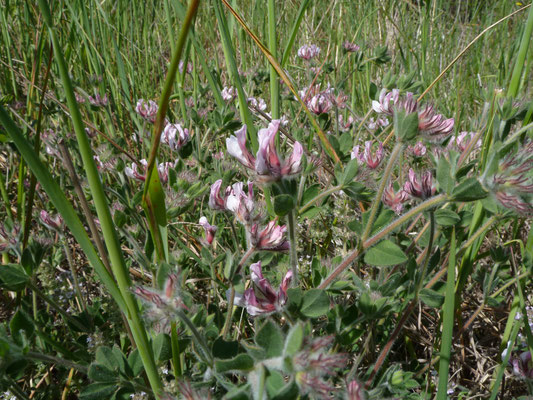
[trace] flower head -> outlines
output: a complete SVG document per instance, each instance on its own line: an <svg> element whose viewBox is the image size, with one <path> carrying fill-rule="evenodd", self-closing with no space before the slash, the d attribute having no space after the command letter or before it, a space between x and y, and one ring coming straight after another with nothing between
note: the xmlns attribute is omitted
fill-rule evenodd
<svg viewBox="0 0 533 400"><path fill-rule="evenodd" d="M350 41L345 41L343 44L344 49L348 52L356 52L360 50L360 46L357 45L357 44L349 42Z"/></svg>
<svg viewBox="0 0 533 400"><path fill-rule="evenodd" d="M292 277L292 271L287 272L277 292L272 287L262 274L261 261L250 265L252 286L245 291L244 295L236 297L235 304L247 308L247 312L252 316L263 315L267 315L276 312L281 311L286 303L288 298L287 293Z"/></svg>
<svg viewBox="0 0 533 400"><path fill-rule="evenodd" d="M275 137L278 132L280 120L272 120L267 129L263 128L258 132L259 148L255 158L246 146L246 124L238 131L235 132L236 136L232 136L226 140L228 152L247 168L254 170L262 181L266 182L278 180L284 177L298 174L301 170L301 159L303 152L303 148L299 142L294 143L293 152L287 160L282 160L277 153L275 142Z"/></svg>
<svg viewBox="0 0 533 400"><path fill-rule="evenodd" d="M186 73L191 74L193 70L193 65L191 62L187 62L186 69ZM184 67L184 63L182 59L179 63L179 67L178 65L179 71L181 73L183 73Z"/></svg>
<svg viewBox="0 0 533 400"><path fill-rule="evenodd" d="M474 138L477 134L474 132L470 132L464 131L460 133L455 137L452 137L447 146L448 149L455 148L461 152L465 151L470 144L470 143ZM482 142L479 138L473 146L472 151L482 146Z"/></svg>
<svg viewBox="0 0 533 400"><path fill-rule="evenodd" d="M425 145L420 141L416 143L415 146L408 146L408 150L415 156L418 157L422 157L427 153L427 149Z"/></svg>
<svg viewBox="0 0 533 400"><path fill-rule="evenodd" d="M329 112L333 106L332 98L330 94L326 92L321 92L314 96L308 101L307 105L310 111L318 115Z"/></svg>
<svg viewBox="0 0 533 400"><path fill-rule="evenodd" d="M423 173L420 181L415 173L413 169L409 169L408 181L406 181L404 187L404 191L413 197L416 197L424 200L430 197L435 193L436 189L434 185L431 171L427 171Z"/></svg>
<svg viewBox="0 0 533 400"><path fill-rule="evenodd" d="M345 132L349 131L354 122L354 119L350 114L347 118L345 122L342 114L339 114L338 119L338 125L339 129L341 132Z"/></svg>
<svg viewBox="0 0 533 400"><path fill-rule="evenodd" d="M287 229L285 225L281 226L277 225L277 218L268 223L266 227L260 231L257 224L252 225L250 229L250 233L252 245L258 250L281 251L285 251L289 249L289 242L283 237Z"/></svg>
<svg viewBox="0 0 533 400"><path fill-rule="evenodd" d="M146 169L147 163L146 159L141 159L139 163L143 167L143 171L139 171L139 164L134 162L135 163L132 163L131 167L126 167L124 170L125 174L129 177L140 181L145 181L145 174L144 169Z"/></svg>
<svg viewBox="0 0 533 400"><path fill-rule="evenodd" d="M165 331L171 321L175 319L175 311L181 309L188 309L178 294L177 291L179 281L178 274L172 273L167 278L161 291L151 288L140 286L135 287L133 291L136 296L139 297L148 308L146 314L149 320L158 323Z"/></svg>
<svg viewBox="0 0 533 400"><path fill-rule="evenodd" d="M19 225L15 225L11 230L8 230L4 224L0 224L0 253L4 252L10 248L15 247L19 241L20 228Z"/></svg>
<svg viewBox="0 0 533 400"><path fill-rule="evenodd" d="M190 137L188 129L184 129L179 123L175 124L168 123L165 127L161 136L161 141L169 146L171 149L176 151L182 148L190 139Z"/></svg>
<svg viewBox="0 0 533 400"><path fill-rule="evenodd" d="M199 224L203 227L205 232L206 238L208 244L211 245L214 239L216 231L217 231L218 227L209 224L207 218L204 216L202 216L199 221Z"/></svg>
<svg viewBox="0 0 533 400"><path fill-rule="evenodd" d="M297 53L298 57L299 57L305 60L309 60L319 55L321 50L317 45L313 44L309 45L304 45L300 47Z"/></svg>
<svg viewBox="0 0 533 400"><path fill-rule="evenodd" d="M107 106L109 102L108 99L107 92L103 97L99 95L101 94L96 93L94 96L95 97L91 96L88 97L90 104L96 107L102 107Z"/></svg>
<svg viewBox="0 0 533 400"><path fill-rule="evenodd" d="M221 95L224 101L229 102L233 101L236 98L237 94L236 90L234 87L230 86L229 87L225 86L221 92Z"/></svg>
<svg viewBox="0 0 533 400"><path fill-rule="evenodd" d="M446 119L442 114L437 114L432 106L428 105L422 110L418 112L418 117L419 121L418 125L419 133L430 142L441 142L448 137L454 128L454 119L452 118Z"/></svg>
<svg viewBox="0 0 533 400"><path fill-rule="evenodd" d="M372 149L373 141L366 141L364 151L361 151L361 147L358 145L354 146L351 153L351 159L358 159L360 164L366 164L368 168L372 169L376 169L384 158L383 144L380 142L378 142L378 147L373 153Z"/></svg>
<svg viewBox="0 0 533 400"><path fill-rule="evenodd" d="M40 219L43 224L44 225L48 228L54 230L59 231L62 229L63 225L63 220L61 216L59 214L54 217L46 211L45 210L41 210L40 215Z"/></svg>
<svg viewBox="0 0 533 400"><path fill-rule="evenodd" d="M244 192L242 182L239 182L232 185L231 190L226 192L227 194L225 202L225 208L233 213L239 222L246 226L250 226L258 219L259 215L258 215L253 197L253 187L252 182L248 182L248 193Z"/></svg>
<svg viewBox="0 0 533 400"><path fill-rule="evenodd" d="M517 357L511 357L510 362L513 368L514 374L522 378L529 379L533 379L533 364L531 352L527 351L528 352L523 352Z"/></svg>
<svg viewBox="0 0 533 400"><path fill-rule="evenodd" d="M229 154L236 158L241 164L250 169L254 169L255 165L255 158L250 151L246 148L246 135L247 129L245 124L243 127L237 131L234 132L236 136L231 136L226 139L226 143L227 149Z"/></svg>
<svg viewBox="0 0 533 400"><path fill-rule="evenodd" d="M409 197L407 193L402 189L396 192L394 189L392 184L389 185L384 191L382 200L384 204L393 210L396 214L400 214L403 209L403 204L407 201Z"/></svg>
<svg viewBox="0 0 533 400"><path fill-rule="evenodd" d="M266 102L261 98L249 97L247 100L248 104L253 108L260 111L265 111L267 107Z"/></svg>
<svg viewBox="0 0 533 400"><path fill-rule="evenodd" d="M482 178L484 185L503 206L517 212L517 213L526 215L533 214L533 174L531 173L533 169L533 141L528 141L515 153L509 154L499 163L497 172L491 176Z"/></svg>
<svg viewBox="0 0 533 400"><path fill-rule="evenodd" d="M152 100L145 101L145 100L141 98L137 102L135 110L141 117L148 121L153 123L155 122L158 110L158 104Z"/></svg>
<svg viewBox="0 0 533 400"><path fill-rule="evenodd" d="M211 186L209 202L209 207L215 210L224 211L226 210L226 200L227 196L231 190L231 187L226 188L226 192L224 196L220 194L222 179L219 179Z"/></svg>

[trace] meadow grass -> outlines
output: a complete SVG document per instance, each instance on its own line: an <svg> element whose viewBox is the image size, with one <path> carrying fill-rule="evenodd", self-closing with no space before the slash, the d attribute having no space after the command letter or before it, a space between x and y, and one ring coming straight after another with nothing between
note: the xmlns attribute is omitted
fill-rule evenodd
<svg viewBox="0 0 533 400"><path fill-rule="evenodd" d="M296 1L201 0L190 30L184 23L195 6L178 0L146 1L0 1L0 198L1 299L0 386L6 399L95 398L272 398L366 398L355 387L364 388L367 398L526 398L533 388L530 362L518 369L518 355L532 350L530 276L533 265L531 214L510 213L497 204L497 182L492 182L505 155L531 147L533 49L530 42L533 14L522 2L470 0ZM482 145L442 156L447 149L414 158L405 141L411 127L396 114L381 129L369 127L379 117L371 109L383 88L419 94L432 85L422 101L455 121L451 141L463 131L477 133ZM246 123L252 154L262 147L258 131L280 117L287 120L273 146L287 156L302 143L305 161L294 177L266 185L231 158L225 140ZM210 210L210 186L222 178L224 187L253 177L255 197L262 219L286 221L288 254L262 250L253 237L253 224ZM252 318L238 294L253 286L246 264L261 262L268 278L280 283L288 270L293 273L287 301L277 292L275 315ZM380 202L391 181L400 189L409 178L408 167L432 171L439 190L397 216ZM304 91L297 102L295 93L314 84L346 94L346 106L314 114ZM351 159L352 148L369 140L384 142L386 157L376 172ZM155 100L160 111L153 124L136 109L138 99ZM165 123L181 123L184 142L171 148ZM309 369L318 356L334 364L327 379ZM320 46L320 54L307 62L296 54L306 43ZM197 221L203 215L219 229L210 243ZM142 170L141 159L148 160L148 182L125 175L126 168ZM57 228L38 215L41 209L63 216L65 223ZM312 337L324 339L333 350L317 356ZM525 156L522 184L531 184L531 156ZM75 167L67 169L60 142L67 147ZM248 105L252 96L266 100L266 109ZM466 47L471 46L439 80L438 76ZM229 102L222 96L230 85L237 91ZM338 118L355 120L345 133ZM343 43L356 43L361 49L350 54ZM479 33L514 12L474 41ZM90 205L83 207L82 192Z"/></svg>

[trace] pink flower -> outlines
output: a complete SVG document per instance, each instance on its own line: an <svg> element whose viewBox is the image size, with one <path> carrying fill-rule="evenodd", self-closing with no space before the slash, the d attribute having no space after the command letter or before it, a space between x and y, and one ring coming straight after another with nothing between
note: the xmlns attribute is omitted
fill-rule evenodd
<svg viewBox="0 0 533 400"><path fill-rule="evenodd" d="M288 271L283 279L277 293L262 274L261 261L250 266L252 287L246 290L243 296L236 297L235 304L247 308L248 313L253 316L262 315L266 315L283 310L288 298L287 293L292 277L292 271Z"/></svg>
<svg viewBox="0 0 533 400"><path fill-rule="evenodd" d="M346 399L349 400L364 400L365 398L364 394L363 393L363 387L360 383L355 380L353 380L347 384L347 390L346 395L347 395Z"/></svg>
<svg viewBox="0 0 533 400"><path fill-rule="evenodd" d="M408 148L414 156L418 157L422 157L427 153L427 149L422 142L421 143L420 141L416 143L415 146L409 146Z"/></svg>
<svg viewBox="0 0 533 400"><path fill-rule="evenodd" d="M380 92L379 101L372 101L372 107L374 111L380 114L385 114L391 116L394 114L394 109L396 108L405 110L407 113L411 113L417 110L417 103L413 96L413 93L407 92L404 98L400 99L400 93L398 89L394 89L390 92L384 89Z"/></svg>
<svg viewBox="0 0 533 400"><path fill-rule="evenodd" d="M221 92L221 95L224 101L229 102L230 102L236 98L237 94L237 93L235 88L231 86L229 87L225 86Z"/></svg>
<svg viewBox="0 0 533 400"><path fill-rule="evenodd" d="M329 112L333 106L333 103L331 99L331 95L326 92L321 92L310 99L307 105L310 111L318 115Z"/></svg>
<svg viewBox="0 0 533 400"><path fill-rule="evenodd" d="M140 159L140 163L144 170L140 171L139 170L139 166L138 164L134 162L131 167L126 167L124 171L126 176L141 181L145 181L145 170L147 166L147 161L144 159Z"/></svg>
<svg viewBox="0 0 533 400"><path fill-rule="evenodd" d="M250 226L257 218L255 203L253 199L253 187L252 182L248 182L248 193L244 193L242 181L232 185L231 191L226 190L227 195L225 202L225 208L233 213L239 222L246 226Z"/></svg>
<svg viewBox="0 0 533 400"><path fill-rule="evenodd" d="M523 352L517 357L511 357L510 363L513 367L514 374L522 378L529 379L533 379L533 365L531 351Z"/></svg>
<svg viewBox="0 0 533 400"><path fill-rule="evenodd" d="M40 219L43 224L44 225L48 228L54 230L59 231L62 229L63 225L63 220L61 216L57 215L53 217L46 211L45 210L41 210L40 215Z"/></svg>
<svg viewBox="0 0 533 400"><path fill-rule="evenodd" d="M107 106L109 101L108 100L107 92L102 98L97 92L94 97L90 96L88 97L90 104L94 106L99 107Z"/></svg>
<svg viewBox="0 0 533 400"><path fill-rule="evenodd" d="M280 251L284 251L288 250L290 246L288 241L283 237L287 229L285 225L281 226L277 225L277 218L268 223L266 227L262 231L258 232L258 225L254 224L250 230L251 241L254 247L258 250Z"/></svg>
<svg viewBox="0 0 533 400"><path fill-rule="evenodd" d="M165 163L160 163L157 167L161 183L165 184L166 183L168 182L169 173L169 169L174 167L176 163L168 162L163 162Z"/></svg>
<svg viewBox="0 0 533 400"><path fill-rule="evenodd" d="M275 144L275 137L279 130L280 120L272 120L268 127L258 131L259 149L255 158L246 147L246 126L235 132L236 136L232 136L226 140L228 152L246 167L255 171L261 180L266 182L278 180L284 177L298 174L301 170L301 159L303 152L303 148L299 142L295 142L292 153L286 161L282 160L278 155Z"/></svg>
<svg viewBox="0 0 533 400"><path fill-rule="evenodd" d="M301 170L300 164L303 153L303 148L299 142L294 143L293 151L286 161L281 160L276 149L275 139L279 129L280 120L273 120L266 129L264 128L258 131L259 148L255 162L255 170L260 177L267 181L274 180L278 180L282 177L298 174Z"/></svg>
<svg viewBox="0 0 533 400"><path fill-rule="evenodd" d="M389 121L385 118L379 118L376 120L373 119L375 118L370 118L367 125L369 130L374 131L380 127L384 128L385 127L389 125Z"/></svg>
<svg viewBox="0 0 533 400"><path fill-rule="evenodd" d="M137 102L135 110L141 117L148 121L153 123L155 122L158 110L158 104L152 100L145 101L145 100L141 98Z"/></svg>
<svg viewBox="0 0 533 400"><path fill-rule="evenodd" d="M186 68L186 72L189 74L191 74L193 70L193 64L190 62L188 62ZM184 65L184 63L182 59L179 63L179 72L182 73L183 73Z"/></svg>
<svg viewBox="0 0 533 400"><path fill-rule="evenodd" d="M349 42L350 41L345 41L343 44L344 49L348 52L356 52L360 50L360 46L357 45L357 44Z"/></svg>
<svg viewBox="0 0 533 400"><path fill-rule="evenodd" d="M383 198L382 199L383 203L393 210L396 214L400 214L403 209L403 205L408 199L408 195L402 188L397 192L395 192L392 184L390 184L385 190L383 194Z"/></svg>
<svg viewBox="0 0 533 400"><path fill-rule="evenodd" d="M265 111L267 107L266 102L261 98L249 97L247 100L248 104L253 108L260 111Z"/></svg>
<svg viewBox="0 0 533 400"><path fill-rule="evenodd" d="M372 169L376 169L384 158L383 144L380 142L378 142L378 147L375 152L372 152L373 141L366 141L364 150L362 153L359 145L355 145L351 153L351 159L358 159L360 164L366 164L368 168Z"/></svg>
<svg viewBox="0 0 533 400"><path fill-rule="evenodd" d="M183 129L179 123L175 124L168 123L165 127L163 132L161 136L161 141L169 146L172 150L176 151L182 148L190 139L189 133L188 129Z"/></svg>
<svg viewBox="0 0 533 400"><path fill-rule="evenodd" d="M433 180L431 171L427 171L422 174L420 182L413 169L409 169L408 180L404 183L404 191L413 197L416 197L424 200L430 197L435 193L436 189L433 184Z"/></svg>
<svg viewBox="0 0 533 400"><path fill-rule="evenodd" d="M458 137L452 137L447 146L448 149L455 147L461 152L463 152L474 138L476 134L475 132L469 132L463 131L456 136ZM476 149L482 146L482 142L480 138L473 146L472 150Z"/></svg>
<svg viewBox="0 0 533 400"><path fill-rule="evenodd" d="M346 120L346 123L342 114L339 114L338 119L338 123L339 129L341 132L345 132L349 131L354 122L354 118L350 115Z"/></svg>
<svg viewBox="0 0 533 400"><path fill-rule="evenodd" d="M231 136L226 139L226 143L227 149L229 154L236 158L241 164L250 169L255 169L255 157L251 153L246 147L246 133L247 129L245 124L243 127L237 131L234 132L236 136Z"/></svg>
<svg viewBox="0 0 533 400"><path fill-rule="evenodd" d="M446 119L442 114L436 114L433 106L427 105L423 110L418 112L419 124L418 123L419 133L429 141L434 142L442 142L454 129L454 118Z"/></svg>
<svg viewBox="0 0 533 400"><path fill-rule="evenodd" d="M214 239L216 231L217 231L218 227L209 224L207 218L204 216L202 216L199 221L199 223L204 229L206 237L206 239L209 245L211 245Z"/></svg>
<svg viewBox="0 0 533 400"><path fill-rule="evenodd" d="M304 45L300 47L297 53L298 57L299 57L305 60L309 60L319 55L321 51L321 50L317 45L313 44L309 45Z"/></svg>
<svg viewBox="0 0 533 400"><path fill-rule="evenodd" d="M226 210L226 199L231 189L230 187L226 188L226 192L224 196L221 195L220 192L222 181L222 179L219 179L211 186L209 202L209 207L215 210L224 211Z"/></svg>

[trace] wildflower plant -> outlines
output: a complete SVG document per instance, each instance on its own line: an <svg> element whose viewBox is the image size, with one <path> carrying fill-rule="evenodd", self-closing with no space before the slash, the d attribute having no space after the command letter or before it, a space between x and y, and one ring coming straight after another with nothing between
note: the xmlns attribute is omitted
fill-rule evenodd
<svg viewBox="0 0 533 400"><path fill-rule="evenodd" d="M533 173L532 117L525 60L533 25L533 10L520 31L511 23L497 41L489 33L507 19L518 18L528 7L486 5L471 15L461 8L452 19L447 4L399 4L385 1L379 10L367 3L348 9L341 3L302 2L297 10L288 4L282 17L273 0L234 9L230 1L148 4L117 2L82 8L78 2L54 4L39 0L34 8L4 7L0 24L6 48L1 63L0 134L0 316L0 388L16 398L147 399L416 399L474 395L490 397L532 394L531 296ZM505 68L513 64L512 74L497 73L487 57L470 57L471 46L456 56L435 32L458 33L430 25L436 14L468 38L474 27L492 25L479 36L494 46L505 40ZM477 345L475 354L451 351L466 341ZM389 26L401 32L390 47ZM264 10L264 36L255 30ZM495 24L492 18L503 9L510 12ZM354 15L362 24L352 33ZM332 22L339 20L339 27L331 37ZM491 379L472 379L471 372ZM494 81L508 89L492 89ZM429 57L428 49L442 56Z"/></svg>

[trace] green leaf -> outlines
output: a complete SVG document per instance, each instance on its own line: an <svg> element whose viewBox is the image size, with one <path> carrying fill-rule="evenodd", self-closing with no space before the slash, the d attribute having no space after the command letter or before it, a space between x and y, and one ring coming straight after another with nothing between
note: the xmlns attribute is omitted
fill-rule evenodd
<svg viewBox="0 0 533 400"><path fill-rule="evenodd" d="M89 385L82 389L79 399L82 400L102 400L111 397L113 393L117 390L117 385L114 383L94 383Z"/></svg>
<svg viewBox="0 0 533 400"><path fill-rule="evenodd" d="M303 218L312 219L322 211L320 207L312 206L313 207L309 207L307 210L300 214L300 217Z"/></svg>
<svg viewBox="0 0 533 400"><path fill-rule="evenodd" d="M290 212L294 208L295 204L294 198L292 196L285 194L279 194L274 199L274 212L279 216L284 216Z"/></svg>
<svg viewBox="0 0 533 400"><path fill-rule="evenodd" d="M212 349L213 357L221 359L229 359L236 356L239 350L239 346L238 341L225 341L222 337L218 337L213 344Z"/></svg>
<svg viewBox="0 0 533 400"><path fill-rule="evenodd" d="M445 226L452 226L458 223L461 219L458 214L448 209L439 209L435 211L435 219L438 225Z"/></svg>
<svg viewBox="0 0 533 400"><path fill-rule="evenodd" d="M0 265L0 280L4 288L10 291L19 291L25 288L29 280L29 278L20 266L15 264L8 264L6 265Z"/></svg>
<svg viewBox="0 0 533 400"><path fill-rule="evenodd" d="M172 356L171 341L169 335L165 333L161 333L154 338L153 345L152 345L154 353L155 359L159 361L165 361L169 360Z"/></svg>
<svg viewBox="0 0 533 400"><path fill-rule="evenodd" d="M318 289L311 289L306 291L303 297L301 309L300 310L303 315L309 318L315 318L320 316L326 314L330 306L330 302L329 298L324 290Z"/></svg>
<svg viewBox="0 0 533 400"><path fill-rule="evenodd" d="M353 159L347 164L340 182L344 185L349 185L353 180L357 174L358 172L358 161L357 159Z"/></svg>
<svg viewBox="0 0 533 400"><path fill-rule="evenodd" d="M283 335L278 326L271 321L272 320L267 320L259 329L256 333L254 340L257 345L264 349L268 358L277 357L282 355L284 344L284 340Z"/></svg>
<svg viewBox="0 0 533 400"><path fill-rule="evenodd" d="M141 357L140 357L138 349L135 349L129 354L128 359L128 364L131 369L132 372L134 377L139 375L143 370L144 369Z"/></svg>
<svg viewBox="0 0 533 400"><path fill-rule="evenodd" d="M283 352L284 356L291 356L297 353L300 349L302 345L304 336L304 330L302 324L295 324L290 330L286 338Z"/></svg>
<svg viewBox="0 0 533 400"><path fill-rule="evenodd" d="M376 245L372 247L365 253L364 260L367 264L377 266L386 266L402 264L408 260L407 256L404 253L401 248L389 240L383 240Z"/></svg>
<svg viewBox="0 0 533 400"><path fill-rule="evenodd" d="M444 302L445 297L441 294L437 292L427 288L423 288L420 292L419 296L421 301L428 306L434 308L440 308Z"/></svg>
<svg viewBox="0 0 533 400"><path fill-rule="evenodd" d="M95 358L97 363L105 367L110 370L114 371L118 371L119 367L119 364L112 349L106 346L101 346L97 348Z"/></svg>
<svg viewBox="0 0 533 400"><path fill-rule="evenodd" d="M13 315L9 324L10 331L12 336L16 343L22 346L23 344L23 339L21 331L25 332L25 337L30 338L33 334L35 330L34 322L27 313L20 309Z"/></svg>
<svg viewBox="0 0 533 400"><path fill-rule="evenodd" d="M254 368L254 361L249 355L242 353L231 359L227 360L215 360L215 370L220 373L231 371L248 371Z"/></svg>
<svg viewBox="0 0 533 400"><path fill-rule="evenodd" d="M301 205L304 205L308 203L319 195L321 191L321 187L320 184L314 184L305 190L302 196Z"/></svg>
<svg viewBox="0 0 533 400"><path fill-rule="evenodd" d="M88 370L88 376L92 381L99 382L116 382L118 377L118 373L110 369L105 366L95 363L91 363Z"/></svg>
<svg viewBox="0 0 533 400"><path fill-rule="evenodd" d="M441 190L449 194L453 190L454 181L451 176L450 171L451 173L451 167L449 161L445 157L441 157L438 162L436 173L436 177L439 184Z"/></svg>
<svg viewBox="0 0 533 400"><path fill-rule="evenodd" d="M408 115L404 110L395 110L394 115L394 130L398 141L405 143L410 141L414 139L418 134L418 113L414 112Z"/></svg>
<svg viewBox="0 0 533 400"><path fill-rule="evenodd" d="M467 178L452 190L451 199L457 201L461 201L468 202L477 200L485 198L488 194L476 178Z"/></svg>

